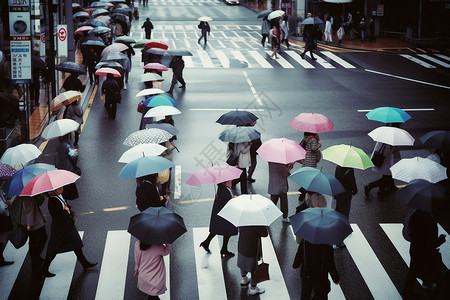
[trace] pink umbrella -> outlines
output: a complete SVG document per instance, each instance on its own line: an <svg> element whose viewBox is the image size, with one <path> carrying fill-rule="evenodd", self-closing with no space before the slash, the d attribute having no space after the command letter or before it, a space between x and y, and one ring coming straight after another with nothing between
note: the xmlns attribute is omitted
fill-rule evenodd
<svg viewBox="0 0 450 300"><path fill-rule="evenodd" d="M81 34L85 31L89 31L93 29L93 27L91 26L83 26L79 28L73 33L77 34Z"/></svg>
<svg viewBox="0 0 450 300"><path fill-rule="evenodd" d="M122 43L114 43L108 46L104 49L103 50L101 54L102 57L112 52L121 52L129 49L130 48L126 45Z"/></svg>
<svg viewBox="0 0 450 300"><path fill-rule="evenodd" d="M165 65L158 63L150 63L146 64L143 68L146 69L151 69L159 71L168 71L168 69Z"/></svg>
<svg viewBox="0 0 450 300"><path fill-rule="evenodd" d="M234 179L239 178L242 170L232 166L226 165L216 165L210 167L199 170L194 173L187 179L185 183L189 185L193 185L193 186L205 184L216 184Z"/></svg>
<svg viewBox="0 0 450 300"><path fill-rule="evenodd" d="M317 113L301 113L292 120L292 121L288 124L296 130L305 132L316 133L331 131L333 130L334 125L328 118L321 114Z"/></svg>
<svg viewBox="0 0 450 300"><path fill-rule="evenodd" d="M109 16L101 15L94 18L100 20L104 22L108 25L111 23L111 17Z"/></svg>
<svg viewBox="0 0 450 300"><path fill-rule="evenodd" d="M25 185L20 195L23 196L34 196L46 192L55 190L63 186L73 183L80 177L74 173L64 170L52 170L44 173L35 177Z"/></svg>
<svg viewBox="0 0 450 300"><path fill-rule="evenodd" d="M283 138L274 138L276 139L271 139L265 142L258 148L257 152L261 157L264 161L273 162L286 164L294 162L305 158L306 152L297 142L289 139Z"/></svg>
<svg viewBox="0 0 450 300"><path fill-rule="evenodd" d="M95 74L101 76L107 76L107 74L113 74L115 78L116 77L121 77L121 76L120 72L112 68L104 67L105 68L101 68L96 71Z"/></svg>

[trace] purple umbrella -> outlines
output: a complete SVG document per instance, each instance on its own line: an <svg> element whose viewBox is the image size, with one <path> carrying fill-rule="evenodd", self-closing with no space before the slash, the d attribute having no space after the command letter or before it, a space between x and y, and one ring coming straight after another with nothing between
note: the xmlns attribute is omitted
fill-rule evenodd
<svg viewBox="0 0 450 300"><path fill-rule="evenodd" d="M0 177L1 179L10 177L17 171L13 167L7 164L0 163Z"/></svg>

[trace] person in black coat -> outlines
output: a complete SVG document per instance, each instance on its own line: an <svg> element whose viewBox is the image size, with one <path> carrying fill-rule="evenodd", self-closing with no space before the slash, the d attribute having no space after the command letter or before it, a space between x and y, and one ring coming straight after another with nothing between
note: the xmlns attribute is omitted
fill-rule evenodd
<svg viewBox="0 0 450 300"><path fill-rule="evenodd" d="M136 205L138 209L142 212L149 207L161 207L165 206L166 201L163 196L161 196L156 182L157 174L151 174L137 179L137 183L138 183L136 191Z"/></svg>
<svg viewBox="0 0 450 300"><path fill-rule="evenodd" d="M151 21L150 22L150 18L146 18L146 20L142 26L140 27L143 28L144 28L146 37L144 38L148 39L151 39L151 32L154 27Z"/></svg>
<svg viewBox="0 0 450 300"><path fill-rule="evenodd" d="M76 73L71 73L71 75L66 78L62 86L62 88L66 91L72 90L74 91L83 92L85 88L85 86L83 86L81 81L78 77L78 74Z"/></svg>
<svg viewBox="0 0 450 300"><path fill-rule="evenodd" d="M77 229L75 226L73 213L70 208L65 199L62 197L63 187L61 187L53 191L49 192L48 207L52 219L49 243L48 243L46 256L41 271L42 276L47 277L54 277L55 275L48 270L51 263L57 254L74 251L78 260L82 265L85 271L89 268L94 267L98 263L92 263L87 260L82 251L83 244Z"/></svg>
<svg viewBox="0 0 450 300"><path fill-rule="evenodd" d="M179 88L185 89L186 87L186 83L184 80L182 75L185 64L181 56L175 56L172 60L169 66L173 71L173 75L170 89L169 89L168 93L172 93L174 87L177 82L179 82L183 85Z"/></svg>
<svg viewBox="0 0 450 300"><path fill-rule="evenodd" d="M115 119L117 107L117 103L120 102L121 95L120 94L120 87L116 80L114 80L114 75L109 73L107 76L107 80L104 81L102 85L102 94L105 94L105 109L106 109L108 113L109 119Z"/></svg>
<svg viewBox="0 0 450 300"><path fill-rule="evenodd" d="M334 197L336 200L336 211L337 211L343 214L349 219L349 215L350 211L352 195L356 195L358 191L354 174L354 169L346 167L336 166L335 173L335 177L338 179L345 189L345 192L337 195Z"/></svg>
<svg viewBox="0 0 450 300"><path fill-rule="evenodd" d="M294 260L293 267L295 269L302 266L300 274L302 285L301 299L311 299L312 292L314 289L314 299L320 300L327 299L327 295L331 289L329 280L328 279L328 273L330 274L334 283L339 285L340 278L335 265L333 249L331 245L323 244L312 244L303 239L299 246Z"/></svg>
<svg viewBox="0 0 450 300"><path fill-rule="evenodd" d="M208 236L199 246L202 247L209 253L210 252L209 245L212 239L217 235L223 235L223 243L222 248L220 252L222 258L232 257L236 255L230 251L229 252L227 248L230 237L238 234L238 230L235 226L225 219L217 215L233 196L230 188L231 186L231 180L226 182L220 183L218 185L217 193L215 198L212 210L210 223L209 230L210 234Z"/></svg>
<svg viewBox="0 0 450 300"><path fill-rule="evenodd" d="M199 29L201 29L201 35L198 40L198 43L199 45L202 38L204 39L204 44L206 47L207 41L207 32L209 35L210 31L210 27L207 21L201 21L198 26Z"/></svg>
<svg viewBox="0 0 450 300"><path fill-rule="evenodd" d="M305 55L309 50L312 60L316 60L313 55L313 51L317 49L317 41L316 43L318 33L318 29L316 25L308 24L310 25L305 25L304 28L303 35L305 44L305 48L303 52L300 56L301 56L303 60Z"/></svg>

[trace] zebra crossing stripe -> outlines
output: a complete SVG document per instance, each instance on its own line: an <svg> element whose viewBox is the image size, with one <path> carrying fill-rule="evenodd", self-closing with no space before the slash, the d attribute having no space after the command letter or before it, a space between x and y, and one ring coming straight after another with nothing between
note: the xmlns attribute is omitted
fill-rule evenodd
<svg viewBox="0 0 450 300"><path fill-rule="evenodd" d="M450 57L447 56L442 54L434 54L437 56L441 58L442 59L447 60L445 61L450 61Z"/></svg>
<svg viewBox="0 0 450 300"><path fill-rule="evenodd" d="M188 56L184 56L186 57L183 57L183 59L185 63L185 67L188 68L194 68L194 66L193 62L192 57Z"/></svg>
<svg viewBox="0 0 450 300"><path fill-rule="evenodd" d="M248 68L252 68L252 66L248 61L243 55L240 51L235 50L231 51L231 52L234 57L235 58L246 63L247 63Z"/></svg>
<svg viewBox="0 0 450 300"><path fill-rule="evenodd" d="M127 272L130 243L130 234L125 230L118 230L116 231L108 231L105 246L97 288L95 299L98 300L122 299L124 297L125 285Z"/></svg>
<svg viewBox="0 0 450 300"><path fill-rule="evenodd" d="M39 299L46 300L44 299L53 300L64 300L68 298L69 293L73 275L77 260L76 256L73 251L69 252L58 254L52 262L50 266L49 271L56 274L56 276L51 278L46 278L43 285ZM84 233L84 231L79 231L79 234L82 240Z"/></svg>
<svg viewBox="0 0 450 300"><path fill-rule="evenodd" d="M280 55L278 55L278 59L273 60L280 64L283 68L294 68L294 66L289 63L285 58ZM264 51L270 56L272 53L272 52L268 50Z"/></svg>
<svg viewBox="0 0 450 300"><path fill-rule="evenodd" d="M444 230L440 224L438 224L438 234L445 234L447 238L446 242L439 247L442 254L442 260L445 265L446 265L447 269L450 269L450 244L448 241L449 234Z"/></svg>
<svg viewBox="0 0 450 300"><path fill-rule="evenodd" d="M410 55L406 54L400 54L400 56L405 58L424 67L427 68L436 68L436 67L428 63Z"/></svg>
<svg viewBox="0 0 450 300"><path fill-rule="evenodd" d="M410 264L410 255L409 253L410 243L403 238L402 234L403 224L401 223L382 223L384 224L379 224L394 246L409 268Z"/></svg>
<svg viewBox="0 0 450 300"><path fill-rule="evenodd" d="M392 282L372 249L357 224L350 224L353 230L352 234L345 239L344 242L348 250L366 283L374 298L375 299L388 299L392 300L397 299L403 299Z"/></svg>
<svg viewBox="0 0 450 300"><path fill-rule="evenodd" d="M231 40L230 39L230 43L233 44L234 48L241 48L235 41Z"/></svg>
<svg viewBox="0 0 450 300"><path fill-rule="evenodd" d="M215 53L220 61L224 69L225 68L230 68L230 63L226 55L220 50L216 50Z"/></svg>
<svg viewBox="0 0 450 300"><path fill-rule="evenodd" d="M298 63L302 66L307 69L315 68L314 66L307 61L301 58L301 56L296 52L291 50L289 51L285 51L285 53L286 53Z"/></svg>
<svg viewBox="0 0 450 300"><path fill-rule="evenodd" d="M210 58L209 57L207 52L203 50L197 50L198 56L200 59L202 63L203 67L208 68L214 68L214 66Z"/></svg>
<svg viewBox="0 0 450 300"><path fill-rule="evenodd" d="M256 51L252 51L254 50L248 52L258 63L262 68L273 68L273 66L262 56Z"/></svg>
<svg viewBox="0 0 450 300"><path fill-rule="evenodd" d="M188 39L184 39L184 42L187 48L192 48L190 42L189 44L189 40Z"/></svg>
<svg viewBox="0 0 450 300"><path fill-rule="evenodd" d="M210 246L211 253L207 254L202 247L197 246L208 236L209 232L208 227L197 227L193 229L193 237L195 258L197 275L199 298L200 300L221 299L225 300L227 299L220 252L219 240L217 236L211 241Z"/></svg>
<svg viewBox="0 0 450 300"><path fill-rule="evenodd" d="M418 56L426 59L433 62L446 68L450 68L450 64L446 63L435 58L431 56L424 54L418 54Z"/></svg>
<svg viewBox="0 0 450 300"><path fill-rule="evenodd" d="M315 61L324 67L324 68L328 69L335 68L334 66L325 60L321 57L317 55L314 57L318 60Z"/></svg>
<svg viewBox="0 0 450 300"><path fill-rule="evenodd" d="M357 68L339 57L333 53L329 51L322 51L321 53L328 57L337 63L345 68Z"/></svg>
<svg viewBox="0 0 450 300"><path fill-rule="evenodd" d="M166 285L167 291L163 294L158 297L162 300L170 300L170 255L167 255L163 257L165 265L166 275Z"/></svg>
<svg viewBox="0 0 450 300"><path fill-rule="evenodd" d="M226 48L226 47L223 43L222 41L218 40L217 39L217 43L219 43L222 48Z"/></svg>
<svg viewBox="0 0 450 300"><path fill-rule="evenodd" d="M10 260L14 259L14 264L4 266L0 268L0 287L1 295L5 300L9 296L22 266L26 256L28 252L29 247L28 242L25 245L18 249L15 248L11 243L7 243L3 253L5 260Z"/></svg>

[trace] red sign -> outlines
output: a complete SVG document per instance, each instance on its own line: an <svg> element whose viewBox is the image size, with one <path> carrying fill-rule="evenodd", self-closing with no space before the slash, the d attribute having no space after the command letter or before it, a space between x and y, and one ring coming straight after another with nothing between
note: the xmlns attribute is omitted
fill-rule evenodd
<svg viewBox="0 0 450 300"><path fill-rule="evenodd" d="M67 37L67 33L65 28L60 28L58 32L58 37L60 41L65 41Z"/></svg>
<svg viewBox="0 0 450 300"><path fill-rule="evenodd" d="M45 43L46 39L46 35L45 34L46 33L42 34L40 39L42 43Z"/></svg>

